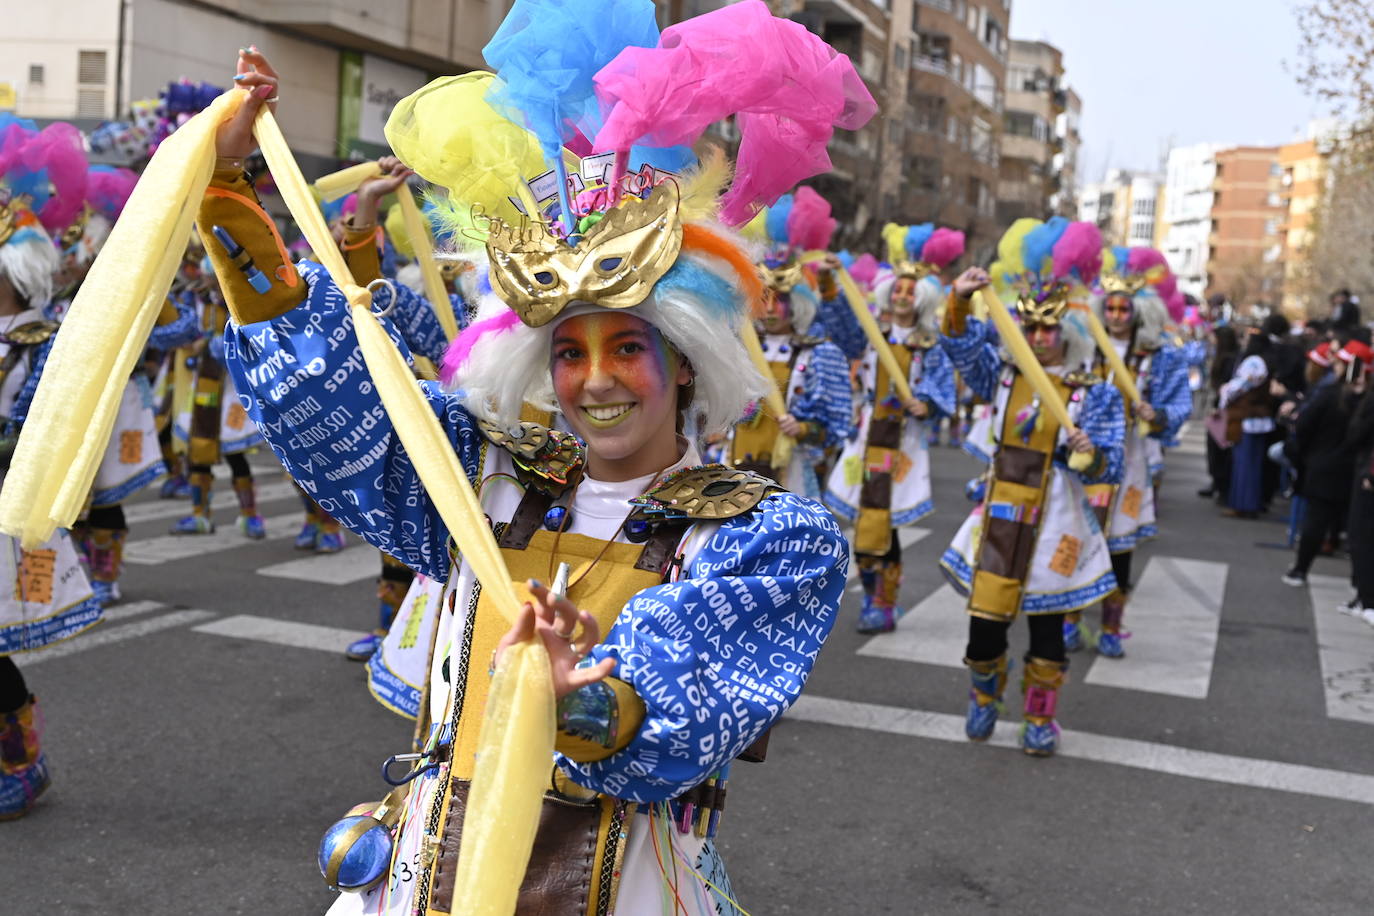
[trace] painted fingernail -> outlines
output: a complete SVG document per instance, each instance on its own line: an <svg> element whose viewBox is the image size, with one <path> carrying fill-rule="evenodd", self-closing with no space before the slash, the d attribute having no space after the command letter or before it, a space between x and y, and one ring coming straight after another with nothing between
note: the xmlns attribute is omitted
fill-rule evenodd
<svg viewBox="0 0 1374 916"><path fill-rule="evenodd" d="M539 580L535 579L530 579L530 588L543 588L543 586Z"/></svg>
<svg viewBox="0 0 1374 916"><path fill-rule="evenodd" d="M238 74L233 77L234 81L241 81L247 78L248 74Z"/></svg>
<svg viewBox="0 0 1374 916"><path fill-rule="evenodd" d="M250 45L248 50L252 53L258 53L258 50L255 44L254 45Z"/></svg>
<svg viewBox="0 0 1374 916"><path fill-rule="evenodd" d="M270 85L263 85L258 87L254 90L254 94L257 98L265 100L271 97L275 93L275 88Z"/></svg>

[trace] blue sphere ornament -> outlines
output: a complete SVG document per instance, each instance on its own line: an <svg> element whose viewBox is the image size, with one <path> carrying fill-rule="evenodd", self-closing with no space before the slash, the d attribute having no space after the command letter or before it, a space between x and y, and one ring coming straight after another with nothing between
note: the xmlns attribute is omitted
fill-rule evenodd
<svg viewBox="0 0 1374 916"><path fill-rule="evenodd" d="M545 529L549 531L557 531L566 530L569 522L569 516L567 508L560 506L553 506L545 513L542 524Z"/></svg>
<svg viewBox="0 0 1374 916"><path fill-rule="evenodd" d="M983 501L986 490L986 483L984 478L980 477L969 480L965 487L965 495L970 502L978 503Z"/></svg>
<svg viewBox="0 0 1374 916"><path fill-rule="evenodd" d="M391 861L393 842L389 829L376 818L366 815L352 815L344 818L328 829L322 839L318 855L318 863L322 874L331 886L343 891L367 891L385 877Z"/></svg>
<svg viewBox="0 0 1374 916"><path fill-rule="evenodd" d="M648 521L641 519L633 519L626 521L623 527L624 533L627 539L632 543L643 543L649 539L651 532L651 526Z"/></svg>

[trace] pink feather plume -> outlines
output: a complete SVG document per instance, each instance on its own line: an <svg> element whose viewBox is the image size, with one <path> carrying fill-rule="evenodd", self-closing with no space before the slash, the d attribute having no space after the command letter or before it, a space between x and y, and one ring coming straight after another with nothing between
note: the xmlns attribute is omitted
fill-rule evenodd
<svg viewBox="0 0 1374 916"><path fill-rule="evenodd" d="M446 350L440 369L440 378L446 384L450 384L467 361L473 350L484 337L509 331L520 324L520 319L514 311L505 308L500 314L475 323L464 329Z"/></svg>
<svg viewBox="0 0 1374 916"><path fill-rule="evenodd" d="M60 233L72 224L84 206L86 198L88 164L80 131L70 123L58 122L45 128L24 145L20 155L24 168L35 172L45 168L52 194L37 214L44 227L52 234Z"/></svg>
<svg viewBox="0 0 1374 916"><path fill-rule="evenodd" d="M965 234L961 231L941 227L936 228L921 250L920 261L933 265L942 269L962 255L965 250Z"/></svg>
<svg viewBox="0 0 1374 916"><path fill-rule="evenodd" d="M849 273L854 280L863 287L872 289L879 269L879 262L871 253L865 253L856 259L849 269Z"/></svg>
<svg viewBox="0 0 1374 916"><path fill-rule="evenodd" d="M831 215L832 209L830 203L810 187L803 186L796 189L792 207L787 217L786 226L789 243L796 250L827 250L838 223Z"/></svg>
<svg viewBox="0 0 1374 916"><path fill-rule="evenodd" d="M1134 275L1145 273L1156 267L1163 266L1167 269L1167 262L1163 254L1156 249L1145 247L1136 247L1130 249L1127 268L1127 273Z"/></svg>
<svg viewBox="0 0 1374 916"><path fill-rule="evenodd" d="M1175 290L1170 296L1165 299L1165 305L1172 320L1176 323L1183 321L1186 311L1186 299L1181 291Z"/></svg>
<svg viewBox="0 0 1374 916"><path fill-rule="evenodd" d="M1052 249L1052 276L1057 280L1066 278L1072 275L1085 285L1092 285L1102 270L1102 237L1099 229L1095 224L1086 222L1071 222Z"/></svg>
<svg viewBox="0 0 1374 916"><path fill-rule="evenodd" d="M88 175L87 190L87 199L95 210L113 222L117 219L128 200L138 180L137 174L126 168L115 169L92 169Z"/></svg>

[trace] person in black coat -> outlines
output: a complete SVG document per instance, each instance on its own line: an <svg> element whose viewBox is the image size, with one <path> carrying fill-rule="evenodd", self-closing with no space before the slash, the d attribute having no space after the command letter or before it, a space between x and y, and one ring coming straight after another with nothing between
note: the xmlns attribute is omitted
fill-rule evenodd
<svg viewBox="0 0 1374 916"><path fill-rule="evenodd" d="M1295 564L1282 579L1285 584L1296 586L1305 584L1310 567L1329 531L1340 528L1348 508L1355 471L1356 448L1347 435L1366 385L1368 369L1374 361L1374 350L1356 341L1350 341L1338 351L1333 379L1319 388L1302 407L1297 416L1289 452L1298 475L1297 489L1308 501Z"/></svg>

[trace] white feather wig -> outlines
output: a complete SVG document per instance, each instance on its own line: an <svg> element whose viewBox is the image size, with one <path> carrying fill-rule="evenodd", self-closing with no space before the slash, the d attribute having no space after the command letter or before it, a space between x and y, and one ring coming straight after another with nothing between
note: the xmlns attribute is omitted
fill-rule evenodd
<svg viewBox="0 0 1374 916"><path fill-rule="evenodd" d="M635 315L655 327L672 347L687 360L693 371L693 391L686 419L696 434L705 435L725 432L744 415L748 407L767 394L769 383L755 368L740 338L740 328L748 316L734 273L724 261L684 250L671 272L659 281L645 301L629 309L611 310ZM474 337L460 357L454 352L464 344L462 335L446 359L450 385L462 393L464 406L473 414L503 427L517 422L523 403L547 410L559 410L552 386L550 370L551 344L556 326L568 317L602 309L574 304L557 320L535 329L522 324L496 295L483 296L473 326L463 333Z"/></svg>
<svg viewBox="0 0 1374 916"><path fill-rule="evenodd" d="M945 296L944 288L935 275L930 275L916 281L915 292L916 324L923 331L935 331L938 325L937 314ZM880 313L891 312L891 295L899 276L890 274L876 284L874 291L874 299Z"/></svg>
<svg viewBox="0 0 1374 916"><path fill-rule="evenodd" d="M1132 296L1132 318L1135 330L1135 346L1143 350L1156 350L1163 344L1163 333L1169 319L1167 307L1152 287L1145 287ZM1097 317L1105 324L1105 304L1108 294L1099 289L1094 289L1090 298L1090 305Z"/></svg>
<svg viewBox="0 0 1374 916"><path fill-rule="evenodd" d="M9 279L16 292L30 307L40 308L48 303L52 296L53 275L59 267L60 255L46 235L36 227L24 227L24 238L10 240L0 246L0 275Z"/></svg>

